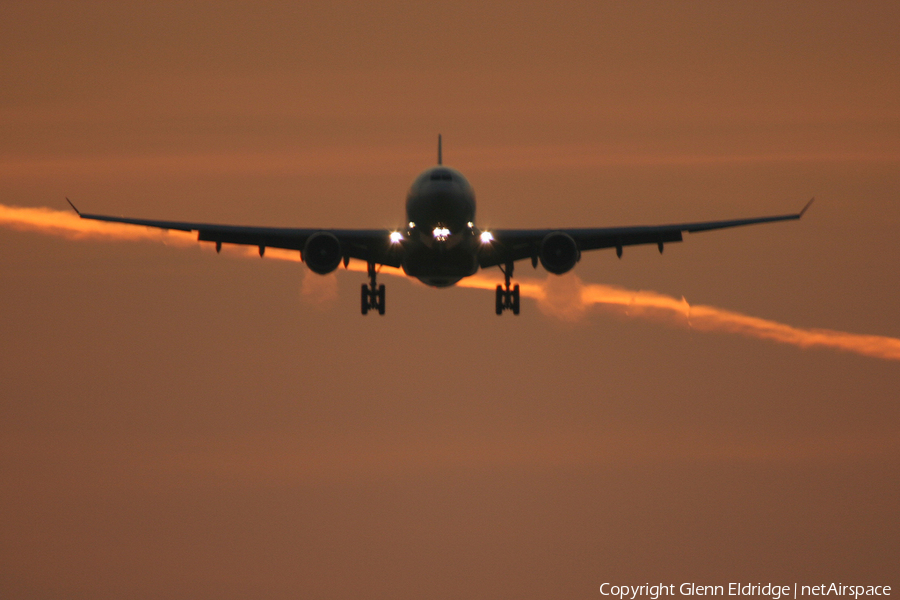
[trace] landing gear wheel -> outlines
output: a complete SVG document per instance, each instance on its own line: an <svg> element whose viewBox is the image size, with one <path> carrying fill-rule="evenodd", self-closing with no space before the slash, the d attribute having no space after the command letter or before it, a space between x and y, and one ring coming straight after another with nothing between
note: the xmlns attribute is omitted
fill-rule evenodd
<svg viewBox="0 0 900 600"><path fill-rule="evenodd" d="M501 271L504 275L505 281L505 286L497 285L496 290L496 314L501 315L503 311L508 309L512 311L514 315L518 315L520 311L520 287L517 283L514 287L510 287L514 264L510 262L500 266Z"/></svg>
<svg viewBox="0 0 900 600"><path fill-rule="evenodd" d="M370 309L376 309L380 315L385 315L385 284L378 285L376 280L377 274L375 263L371 262L368 265L369 284L363 284L361 290L361 311L363 315L366 315Z"/></svg>

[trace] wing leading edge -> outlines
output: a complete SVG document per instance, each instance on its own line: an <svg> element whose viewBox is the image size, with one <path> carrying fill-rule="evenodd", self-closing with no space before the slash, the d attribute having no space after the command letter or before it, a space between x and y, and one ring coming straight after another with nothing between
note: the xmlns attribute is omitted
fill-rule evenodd
<svg viewBox="0 0 900 600"><path fill-rule="evenodd" d="M711 221L655 226L642 226L603 228L579 228L508 230L490 230L494 241L479 255L479 264L483 268L506 264L529 258L536 262L542 242L548 234L559 232L570 236L575 242L579 251L583 251L607 248L616 248L620 257L624 246L647 244L657 244L661 253L665 243L682 241L684 232L693 233L749 225L800 219L815 199L811 199L798 213L793 214L722 221Z"/></svg>
<svg viewBox="0 0 900 600"><path fill-rule="evenodd" d="M223 243L256 246L260 249L261 255L267 247L303 251L307 241L314 233L327 232L335 236L339 241L345 258L352 258L399 268L401 258L399 254L391 249L389 230L278 228L224 225L201 223L139 219L82 213L67 199L80 218L109 222L136 225L168 230L191 232L197 231L199 241L215 242L218 250Z"/></svg>

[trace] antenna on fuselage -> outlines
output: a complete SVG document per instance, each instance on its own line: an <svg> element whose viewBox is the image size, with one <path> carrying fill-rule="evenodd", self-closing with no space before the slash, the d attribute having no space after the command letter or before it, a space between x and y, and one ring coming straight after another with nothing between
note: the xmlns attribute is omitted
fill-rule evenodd
<svg viewBox="0 0 900 600"><path fill-rule="evenodd" d="M438 139L438 158L437 163L438 165L442 165L442 138L441 134L439 134Z"/></svg>

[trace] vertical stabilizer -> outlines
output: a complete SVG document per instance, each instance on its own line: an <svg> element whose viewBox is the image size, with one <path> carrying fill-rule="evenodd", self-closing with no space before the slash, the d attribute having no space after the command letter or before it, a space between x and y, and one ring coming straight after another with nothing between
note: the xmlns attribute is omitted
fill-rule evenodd
<svg viewBox="0 0 900 600"><path fill-rule="evenodd" d="M442 138L441 134L439 134L438 139L438 154L437 163L438 165L442 165Z"/></svg>

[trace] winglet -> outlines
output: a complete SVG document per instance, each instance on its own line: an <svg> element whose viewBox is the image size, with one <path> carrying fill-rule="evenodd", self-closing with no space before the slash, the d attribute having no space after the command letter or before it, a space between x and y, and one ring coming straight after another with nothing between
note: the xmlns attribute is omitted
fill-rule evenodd
<svg viewBox="0 0 900 600"><path fill-rule="evenodd" d="M66 199L69 204L78 215L81 216L81 214L80 212L71 201L67 196Z"/></svg>
<svg viewBox="0 0 900 600"><path fill-rule="evenodd" d="M814 202L815 198L814 197L810 199L810 200L803 208L798 214L798 218L802 217L807 210L812 204Z"/></svg>
<svg viewBox="0 0 900 600"><path fill-rule="evenodd" d="M439 134L438 139L438 158L437 163L438 165L442 165L442 138L441 134Z"/></svg>

